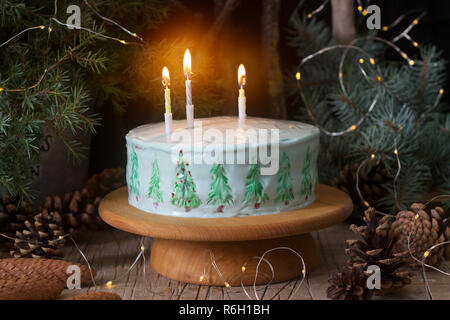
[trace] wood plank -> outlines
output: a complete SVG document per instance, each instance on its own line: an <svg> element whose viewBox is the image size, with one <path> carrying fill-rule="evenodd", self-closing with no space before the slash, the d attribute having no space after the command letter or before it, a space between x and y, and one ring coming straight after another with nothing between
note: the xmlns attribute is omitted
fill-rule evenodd
<svg viewBox="0 0 450 320"><path fill-rule="evenodd" d="M201 286L182 283L170 280L159 275L150 268L149 261L152 238L146 238L144 243L146 260L146 271L147 281L144 280L143 258L128 275L127 270L139 253L141 237L121 231L110 229L105 231L87 232L76 242L97 271L97 288L92 285L80 290L64 290L62 297L70 296L78 293L90 291L107 291L117 293L124 299L154 300L181 299L196 299L200 300L219 299L227 300L232 299L248 299L240 287L225 288L221 287ZM326 299L327 280L346 260L344 249L345 245L344 241L355 236L348 229L348 223L343 223L312 233L317 245L319 257L319 265L315 270L308 274L311 290L315 299ZM425 288L420 273L416 272L412 284L391 292L387 295L374 297L374 299L427 299ZM438 272L429 270L427 274L434 299L450 299L450 278ZM277 293L276 299L288 299L292 292L296 280L270 285L264 295L264 299L270 299ZM65 260L83 263L81 255L69 241L65 249ZM305 284L290 298L295 300L311 299ZM450 268L450 260L439 266L448 272ZM112 288L105 287L106 281L116 279ZM258 294L262 296L265 286L257 286ZM248 292L253 289L247 287Z"/></svg>

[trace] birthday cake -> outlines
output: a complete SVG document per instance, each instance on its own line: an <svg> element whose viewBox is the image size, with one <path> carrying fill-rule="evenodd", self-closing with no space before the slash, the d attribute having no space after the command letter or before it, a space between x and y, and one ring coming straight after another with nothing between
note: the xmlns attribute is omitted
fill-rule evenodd
<svg viewBox="0 0 450 320"><path fill-rule="evenodd" d="M315 187L318 181L317 160L319 149L319 130L313 126L299 122L248 117L243 122L234 117L214 117L195 120L194 128L187 130L186 121L173 121L172 134L166 135L164 123L143 125L132 130L126 135L127 151L127 180L129 199L129 204L141 210L156 214L181 217L202 217L206 218L273 214L304 207L315 201Z"/></svg>

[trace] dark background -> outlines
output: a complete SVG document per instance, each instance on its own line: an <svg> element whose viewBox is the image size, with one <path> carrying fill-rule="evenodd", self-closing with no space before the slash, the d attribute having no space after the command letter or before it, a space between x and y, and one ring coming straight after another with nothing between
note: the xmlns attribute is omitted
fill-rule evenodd
<svg viewBox="0 0 450 320"><path fill-rule="evenodd" d="M263 68L261 46L261 0L242 0L233 12L218 37L214 40L215 52L219 55L230 55L233 65L245 64L249 81L246 88L247 102L247 115L269 117L270 108ZM107 167L126 166L125 134L131 129L139 125L156 121L163 121L162 115L152 114L151 109L137 101L132 101L124 114L118 115L105 106L97 106L102 118L102 124L92 138L90 154L90 174L96 173ZM414 8L424 8L428 13L410 33L413 39L420 44L433 44L444 53L445 59L450 60L450 1L440 0L429 1L409 0L385 0L370 2L380 6L382 25L389 24L402 14ZM185 11L173 9L168 20L157 30L144 35L147 41L158 40L164 38L170 40L182 37L194 40L201 39L216 19L213 0L183 0L182 4L189 9L188 15ZM280 42L279 47L282 70L288 73L300 60L287 44L290 17L300 0L282 0L280 16ZM237 95L237 89L228 95L226 107L221 112L225 115L237 115ZM382 33L387 39L391 39L406 27L418 13L412 15L393 31ZM419 52L407 40L401 40L398 45L413 58ZM322 1L310 0L304 2L303 10L311 13ZM331 9L329 3L324 10L316 16L331 23ZM288 117L292 117L299 105L294 105L288 100ZM235 74L235 69L228 70L228 65L222 72ZM395 60L397 55L388 52ZM446 92L450 91L447 83Z"/></svg>

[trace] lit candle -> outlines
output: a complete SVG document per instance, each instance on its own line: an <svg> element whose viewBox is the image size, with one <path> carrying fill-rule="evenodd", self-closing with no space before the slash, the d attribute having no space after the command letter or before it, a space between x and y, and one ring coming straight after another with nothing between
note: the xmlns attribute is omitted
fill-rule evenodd
<svg viewBox="0 0 450 320"><path fill-rule="evenodd" d="M167 67L164 67L162 73L162 83L165 88L164 90L165 94L165 123L166 133L167 135L171 134L172 130L172 117L171 106L170 91L169 87L170 83L170 76Z"/></svg>
<svg viewBox="0 0 450 320"><path fill-rule="evenodd" d="M246 100L244 88L246 84L247 77L246 76L246 72L244 66L241 64L238 69L238 74L239 94L238 102L239 112L239 121L241 121L245 120L246 116Z"/></svg>
<svg viewBox="0 0 450 320"><path fill-rule="evenodd" d="M193 128L194 124L194 107L192 103L191 81L190 78L192 73L191 70L191 57L189 49L187 49L184 56L184 62L183 64L184 68L184 72L186 79L186 116L187 120L188 128Z"/></svg>

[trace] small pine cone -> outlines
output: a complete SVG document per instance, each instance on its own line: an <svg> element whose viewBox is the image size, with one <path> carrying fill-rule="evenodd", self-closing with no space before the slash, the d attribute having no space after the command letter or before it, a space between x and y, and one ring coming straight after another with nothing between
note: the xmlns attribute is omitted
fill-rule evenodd
<svg viewBox="0 0 450 320"><path fill-rule="evenodd" d="M390 234L394 218L391 216L383 216L379 221L376 217L376 212L374 208L368 208L364 214L364 218L365 226L350 225L350 229L361 236L363 240L347 240L347 245L346 254L350 257L349 265L365 269L371 265L375 265L380 268L381 276L381 292L376 293L383 293L383 290L400 287L411 283L411 279L413 275L408 268L409 264L409 252L406 250L395 253L392 249L393 245L392 238Z"/></svg>
<svg viewBox="0 0 450 320"><path fill-rule="evenodd" d="M327 297L333 300L367 300L371 298L373 294L373 291L368 289L366 283L367 277L364 272L362 268L346 266L342 271L334 274L328 281L330 285L327 289Z"/></svg>
<svg viewBox="0 0 450 320"><path fill-rule="evenodd" d="M104 169L100 174L95 174L88 180L86 185L86 189L91 199L98 197L103 197L107 194L125 185L126 183L125 174L125 170L122 168L113 168L109 169Z"/></svg>
<svg viewBox="0 0 450 320"><path fill-rule="evenodd" d="M371 205L375 204L378 200L389 192L381 185L388 183L393 180L388 176L388 172L380 160L373 163L370 162L362 167L359 172L359 188L364 199ZM361 163L354 163L351 165L345 165L343 169L340 171L338 176L333 179L333 185L339 189L347 193L351 198L354 204L353 215L356 217L361 217L367 208L367 206L361 199L357 191L356 186L357 170Z"/></svg>
<svg viewBox="0 0 450 320"><path fill-rule="evenodd" d="M91 200L86 189L80 191L66 193L62 199L60 196L47 197L42 207L44 210L60 212L62 217L62 224L64 232L74 235L82 231L92 229L96 229L104 225L98 214L98 208L101 198L97 197Z"/></svg>
<svg viewBox="0 0 450 320"><path fill-rule="evenodd" d="M423 204L417 203L411 204L411 210L403 210L398 213L395 221L392 225L392 236L394 241L393 252L397 253L408 250L408 237L409 239L411 252L417 259L422 260L428 264L436 266L444 259L446 249L445 246L440 246L427 253L425 253L429 248L438 243L446 242L446 234L450 233L443 221L444 211L440 206L433 209L427 209ZM410 262L418 265L411 257Z"/></svg>
<svg viewBox="0 0 450 320"><path fill-rule="evenodd" d="M16 258L24 258L28 257L37 258L47 258L62 257L62 249L66 239L60 239L64 234L62 226L62 217L56 212L50 212L44 211L34 216L33 221L27 220L24 223L26 228L16 232L16 239L14 243L16 250L11 251L11 255Z"/></svg>
<svg viewBox="0 0 450 320"><path fill-rule="evenodd" d="M16 199L11 198L8 194L2 194L0 201L0 232L10 237L14 237L16 232L25 228L24 222L28 219L32 217L35 212L35 207L30 203L26 201L22 201L20 202ZM0 237L0 241L4 246L10 250L13 246L11 241L7 240L3 241L4 237Z"/></svg>

